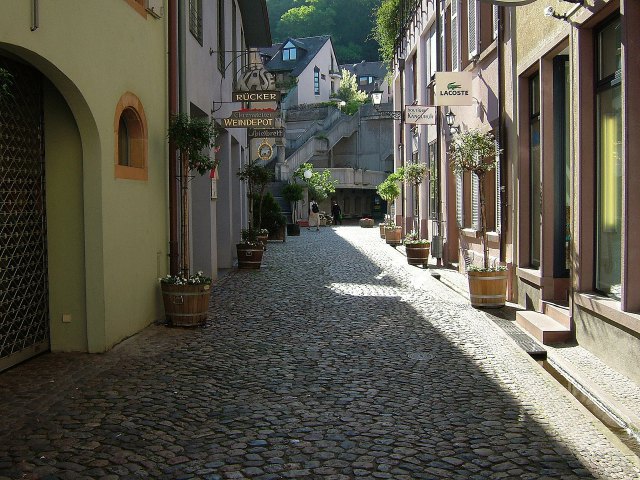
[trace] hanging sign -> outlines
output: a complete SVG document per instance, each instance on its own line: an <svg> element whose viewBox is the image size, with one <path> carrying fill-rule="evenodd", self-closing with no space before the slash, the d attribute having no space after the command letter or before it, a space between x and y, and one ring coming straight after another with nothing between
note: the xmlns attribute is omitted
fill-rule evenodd
<svg viewBox="0 0 640 480"><path fill-rule="evenodd" d="M247 136L249 139L260 138L280 138L284 137L284 128L266 129L259 129L247 128Z"/></svg>
<svg viewBox="0 0 640 480"><path fill-rule="evenodd" d="M233 111L230 118L280 118L282 112L272 109L244 109L237 111Z"/></svg>
<svg viewBox="0 0 640 480"><path fill-rule="evenodd" d="M232 101L237 102L279 102L281 99L281 91L234 91L232 94Z"/></svg>
<svg viewBox="0 0 640 480"><path fill-rule="evenodd" d="M271 129L275 127L275 118L239 118L231 117L221 119L222 123L225 128L243 128L266 129Z"/></svg>
<svg viewBox="0 0 640 480"><path fill-rule="evenodd" d="M436 125L436 106L431 106L409 105L405 107L405 121L407 124L430 125Z"/></svg>
<svg viewBox="0 0 640 480"><path fill-rule="evenodd" d="M472 85L472 72L435 72L434 104L438 106L464 106L473 104Z"/></svg>
<svg viewBox="0 0 640 480"><path fill-rule="evenodd" d="M269 160L272 156L273 152L273 148L272 147L269 143L265 142L264 142L259 145L258 150L258 154L261 159L265 161Z"/></svg>

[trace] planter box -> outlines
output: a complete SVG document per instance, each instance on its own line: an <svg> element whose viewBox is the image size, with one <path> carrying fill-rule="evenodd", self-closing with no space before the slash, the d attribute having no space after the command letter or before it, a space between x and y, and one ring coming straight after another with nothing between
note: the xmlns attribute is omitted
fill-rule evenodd
<svg viewBox="0 0 640 480"><path fill-rule="evenodd" d="M300 236L300 225L298 224L287 224L286 228L287 230L287 235L290 236Z"/></svg>
<svg viewBox="0 0 640 480"><path fill-rule="evenodd" d="M475 307L484 308L499 308L504 306L506 301L506 294L508 271L482 272L468 271L468 277L469 289L471 305Z"/></svg>
<svg viewBox="0 0 640 480"><path fill-rule="evenodd" d="M264 250L261 245L237 244L238 266L239 269L260 269Z"/></svg>
<svg viewBox="0 0 640 480"><path fill-rule="evenodd" d="M373 219L369 218L363 218L359 220L359 223L360 227L365 228L372 228L374 225L374 223Z"/></svg>
<svg viewBox="0 0 640 480"><path fill-rule="evenodd" d="M395 246L402 244L402 227L388 227L388 225L385 229L385 240L387 244Z"/></svg>
<svg viewBox="0 0 640 480"><path fill-rule="evenodd" d="M269 240L280 241L284 242L286 239L286 227L287 226L283 225L279 227L278 228L278 229L273 232L274 233L270 232L268 238Z"/></svg>
<svg viewBox="0 0 640 480"><path fill-rule="evenodd" d="M380 238L384 239L385 237L385 232L386 224L382 223L379 224L380 234Z"/></svg>
<svg viewBox="0 0 640 480"><path fill-rule="evenodd" d="M429 252L430 248L430 244L426 243L421 244L405 244L406 253L408 264L413 265L421 265L424 267L428 267Z"/></svg>
<svg viewBox="0 0 640 480"><path fill-rule="evenodd" d="M162 295L166 318L168 323L174 326L182 326L186 327L199 326L206 322L211 290L211 284L181 285L161 284Z"/></svg>

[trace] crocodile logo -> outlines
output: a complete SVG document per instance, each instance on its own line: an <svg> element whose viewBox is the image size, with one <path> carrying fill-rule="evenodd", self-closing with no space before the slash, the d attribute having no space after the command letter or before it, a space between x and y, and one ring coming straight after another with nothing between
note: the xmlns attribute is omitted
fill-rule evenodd
<svg viewBox="0 0 640 480"><path fill-rule="evenodd" d="M447 89L450 90L456 90L461 88L461 85L460 85L455 82L451 82L447 84Z"/></svg>

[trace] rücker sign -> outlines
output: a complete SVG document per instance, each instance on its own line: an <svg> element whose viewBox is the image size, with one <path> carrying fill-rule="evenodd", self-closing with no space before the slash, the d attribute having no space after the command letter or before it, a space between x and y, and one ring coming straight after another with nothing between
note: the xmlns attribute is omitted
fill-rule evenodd
<svg viewBox="0 0 640 480"><path fill-rule="evenodd" d="M232 94L232 100L235 102L276 102L280 101L281 97L281 91L234 91Z"/></svg>

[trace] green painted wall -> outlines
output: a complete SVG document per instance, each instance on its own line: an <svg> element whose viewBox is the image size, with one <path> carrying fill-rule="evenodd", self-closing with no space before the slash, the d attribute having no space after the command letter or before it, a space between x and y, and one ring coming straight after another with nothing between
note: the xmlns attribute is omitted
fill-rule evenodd
<svg viewBox="0 0 640 480"><path fill-rule="evenodd" d="M47 167L50 159L54 165L69 151L75 159L81 146L81 170L76 169L74 175L81 173L81 185L75 184L71 191L64 191L53 167L48 203L52 208L52 246L56 247L51 262L50 283L57 286L51 290L52 349L57 350L79 349L94 352L104 351L162 316L158 279L167 269L168 232L167 219L167 93L166 18L143 17L124 0L79 2L74 0L41 1L39 29L31 31L31 2L13 1L3 4L0 19L0 49L14 54L42 71L60 94L50 91L47 97L47 116L54 121L62 118L61 124L47 129ZM148 123L148 181L119 180L114 177L115 148L114 125L116 104L126 91L135 94L142 102ZM67 212L59 212L58 201L83 199L80 208ZM73 311L71 324L61 325L61 313L67 308L79 311L77 318ZM63 272L64 259L73 259L73 272ZM75 119L76 131L69 120L69 111ZM68 227L57 229L60 224L70 222ZM80 280L83 262L84 278Z"/></svg>

